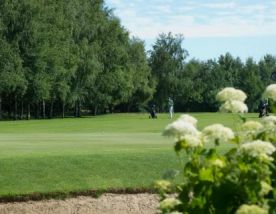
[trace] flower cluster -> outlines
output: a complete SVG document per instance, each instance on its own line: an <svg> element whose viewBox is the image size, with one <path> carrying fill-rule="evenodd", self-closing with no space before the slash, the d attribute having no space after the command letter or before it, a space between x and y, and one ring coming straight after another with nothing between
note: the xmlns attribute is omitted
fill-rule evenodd
<svg viewBox="0 0 276 214"><path fill-rule="evenodd" d="M231 87L227 87L222 90L217 94L216 99L221 102L225 102L231 100L235 100L243 102L245 101L247 97L245 93L242 91Z"/></svg>
<svg viewBox="0 0 276 214"><path fill-rule="evenodd" d="M276 124L276 116L268 116L266 117L265 117L262 119L262 123L267 127L274 127Z"/></svg>
<svg viewBox="0 0 276 214"><path fill-rule="evenodd" d="M254 140L258 134L260 134L264 129L264 125L259 122L255 121L247 121L241 125L241 132L240 137L243 137L243 140Z"/></svg>
<svg viewBox="0 0 276 214"><path fill-rule="evenodd" d="M224 143L229 141L232 140L235 136L232 130L231 129L226 127L221 124L214 124L206 127L202 130L202 134L203 142L206 143L212 142L217 143Z"/></svg>
<svg viewBox="0 0 276 214"><path fill-rule="evenodd" d="M187 114L183 114L183 116L182 114L178 120L184 121L189 123L196 127L198 120L193 117Z"/></svg>
<svg viewBox="0 0 276 214"><path fill-rule="evenodd" d="M257 132L263 129L263 125L260 123L256 121L245 121L247 122L243 123L241 127L242 131L249 132Z"/></svg>
<svg viewBox="0 0 276 214"><path fill-rule="evenodd" d="M198 148L203 146L203 143L201 139L201 133L196 129L197 120L193 117L189 115L185 114L180 116L177 120L168 125L167 126L163 132L164 137L165 136L174 137L176 140L176 146L180 152L181 149L183 149Z"/></svg>
<svg viewBox="0 0 276 214"><path fill-rule="evenodd" d="M175 198L171 197L172 198L167 198L160 202L159 207L161 210L168 211L181 204L181 201Z"/></svg>
<svg viewBox="0 0 276 214"><path fill-rule="evenodd" d="M268 210L267 210L256 205L245 205L247 204L243 205L237 210L236 214L268 214Z"/></svg>
<svg viewBox="0 0 276 214"><path fill-rule="evenodd" d="M177 120L167 126L163 132L164 137L165 136L174 137L178 139L179 139L184 136L187 135L197 136L198 135L198 131L192 124L181 120Z"/></svg>
<svg viewBox="0 0 276 214"><path fill-rule="evenodd" d="M211 159L210 164L212 166L222 168L225 166L225 162L222 160L217 158L212 160Z"/></svg>
<svg viewBox="0 0 276 214"><path fill-rule="evenodd" d="M229 87L222 90L217 94L216 99L224 104L220 107L220 111L225 112L240 113L244 113L248 112L248 108L244 102L247 97L245 93L243 91L233 88Z"/></svg>
<svg viewBox="0 0 276 214"><path fill-rule="evenodd" d="M256 158L262 158L269 159L268 156L269 155L271 155L276 149L270 142L260 141L262 140L256 140L256 141L245 143L241 145L240 150L243 153L249 156Z"/></svg>
<svg viewBox="0 0 276 214"><path fill-rule="evenodd" d="M246 104L240 101L236 100L230 100L226 101L220 108L220 111L223 112L242 113L246 113L248 112L248 108Z"/></svg>
<svg viewBox="0 0 276 214"><path fill-rule="evenodd" d="M271 98L272 100L276 101L276 84L272 84L268 86L267 87L265 91L263 96L267 98Z"/></svg>
<svg viewBox="0 0 276 214"><path fill-rule="evenodd" d="M195 118L187 114L183 114L175 121L167 126L163 132L164 137L165 136L174 137L178 140L184 141L187 142L187 143L195 146L201 144L198 142L200 134L196 127L197 121Z"/></svg>
<svg viewBox="0 0 276 214"><path fill-rule="evenodd" d="M159 209L164 213L209 213L212 206L212 213L263 214L274 213L276 209L274 204L276 200L275 184L276 168L276 128L276 116L268 116L258 121L246 121L246 117L240 117L242 120L242 124L236 127L237 131L235 132L221 124L213 124L206 127L199 131L197 128L197 120L190 115L184 114L174 122L168 125L162 135L169 136L176 138L175 150L181 160L182 155L181 152L184 151L186 155L182 162L182 171L183 181L179 184L175 185L175 181L170 182L162 180L156 182L155 187L160 190L160 202ZM246 96L243 91L232 88L226 88L217 94L217 99L223 103L219 110L234 113L244 113L248 111L247 107L244 103ZM276 84L268 87L265 94L269 97L276 100ZM222 145L226 146L224 148L218 147ZM228 197L221 197L225 195L226 193Z"/></svg>
<svg viewBox="0 0 276 214"><path fill-rule="evenodd" d="M268 194L272 189L271 185L263 181L262 180L261 185L260 195L264 196Z"/></svg>
<svg viewBox="0 0 276 214"><path fill-rule="evenodd" d="M201 139L201 136L198 134L197 136L187 135L184 136L180 138L181 146L183 148L189 148L202 147L203 145L203 143Z"/></svg>
<svg viewBox="0 0 276 214"><path fill-rule="evenodd" d="M159 180L155 182L155 188L162 191L169 191L170 187L171 187L171 183L169 181L165 180Z"/></svg>

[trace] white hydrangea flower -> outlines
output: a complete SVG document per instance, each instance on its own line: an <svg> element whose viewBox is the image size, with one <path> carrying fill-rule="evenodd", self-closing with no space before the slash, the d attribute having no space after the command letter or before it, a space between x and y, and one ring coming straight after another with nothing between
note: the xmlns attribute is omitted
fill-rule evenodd
<svg viewBox="0 0 276 214"><path fill-rule="evenodd" d="M253 157L257 157L262 159L268 157L268 155L271 155L276 149L273 144L272 144L269 142L258 140L255 141L246 143L245 143L241 145L240 150L240 151L245 153Z"/></svg>
<svg viewBox="0 0 276 214"><path fill-rule="evenodd" d="M227 101L220 107L220 111L223 112L240 113L246 113L248 112L248 108L246 104L240 101L236 100L229 100Z"/></svg>
<svg viewBox="0 0 276 214"><path fill-rule="evenodd" d="M243 102L246 100L247 96L242 90L237 89L230 87L226 87L217 94L216 99L221 102L223 102L231 100L235 100Z"/></svg>
<svg viewBox="0 0 276 214"><path fill-rule="evenodd" d="M155 188L166 191L169 190L170 186L171 188L171 183L169 181L165 180L159 180L155 182Z"/></svg>
<svg viewBox="0 0 276 214"><path fill-rule="evenodd" d="M236 213L237 214L268 214L268 210L267 210L256 205L249 205L243 204L245 205L240 206Z"/></svg>
<svg viewBox="0 0 276 214"><path fill-rule="evenodd" d="M159 207L162 210L170 210L174 208L176 206L181 204L181 201L175 198L168 198L164 199L164 200L160 202Z"/></svg>
<svg viewBox="0 0 276 214"><path fill-rule="evenodd" d="M181 120L192 124L196 127L198 121L197 120L197 119L187 114L182 114L179 118L179 120Z"/></svg>
<svg viewBox="0 0 276 214"><path fill-rule="evenodd" d="M202 147L203 145L202 141L200 137L200 135L195 136L193 135L186 135L180 138L180 139L184 145L183 146L187 148L187 147L189 148Z"/></svg>
<svg viewBox="0 0 276 214"><path fill-rule="evenodd" d="M267 87L264 93L264 97L269 98L270 98L275 101L276 101L276 84L272 84L268 86Z"/></svg>
<svg viewBox="0 0 276 214"><path fill-rule="evenodd" d="M221 160L217 158L217 159L212 160L210 161L211 165L219 168L223 168L225 165L225 163Z"/></svg>
<svg viewBox="0 0 276 214"><path fill-rule="evenodd" d="M274 160L273 157L266 155L268 154L263 153L258 156L258 157L260 161L265 162L270 162Z"/></svg>
<svg viewBox="0 0 276 214"><path fill-rule="evenodd" d="M263 130L263 125L260 123L256 121L248 121L244 123L243 123L241 127L242 131L244 131L248 133L253 133L261 130L262 128Z"/></svg>
<svg viewBox="0 0 276 214"><path fill-rule="evenodd" d="M260 195L262 195L262 196L266 195L273 189L270 184L267 183L262 181L261 184L261 188Z"/></svg>
<svg viewBox="0 0 276 214"><path fill-rule="evenodd" d="M178 138L179 140L181 136L182 137L186 135L192 135L197 136L199 132L198 131L192 124L181 120L177 120L172 123L168 125L167 126L163 132L163 135L166 136L172 136Z"/></svg>
<svg viewBox="0 0 276 214"><path fill-rule="evenodd" d="M217 142L215 141L222 142L226 142L234 138L234 134L232 130L231 129L226 127L221 124L214 124L209 126L208 126L203 129L202 133L203 141L207 143L208 142Z"/></svg>
<svg viewBox="0 0 276 214"><path fill-rule="evenodd" d="M262 119L262 123L266 126L275 126L276 124L276 116L268 116L263 118Z"/></svg>

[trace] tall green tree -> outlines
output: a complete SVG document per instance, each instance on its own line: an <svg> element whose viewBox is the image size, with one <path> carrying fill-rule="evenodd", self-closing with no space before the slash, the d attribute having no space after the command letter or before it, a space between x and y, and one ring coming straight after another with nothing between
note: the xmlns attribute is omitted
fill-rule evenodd
<svg viewBox="0 0 276 214"><path fill-rule="evenodd" d="M137 38L132 38L129 42L128 59L129 57L129 66L131 74L131 78L133 87L133 91L132 94L128 100L127 107L126 111L138 111L146 106L148 101L152 98L154 91L155 83L152 77L150 68L147 61L144 45L144 42Z"/></svg>
<svg viewBox="0 0 276 214"><path fill-rule="evenodd" d="M276 72L276 57L269 54L268 54L264 56L263 59L260 60L258 64L259 68L259 75L261 79L264 86L266 86L270 84L275 82L276 81L272 79L271 76L273 72Z"/></svg>
<svg viewBox="0 0 276 214"><path fill-rule="evenodd" d="M258 109L258 105L262 95L264 87L261 79L259 75L259 71L258 66L254 61L253 58L248 58L245 63L245 64L243 68L239 74L240 81L239 88L243 90L248 96L246 100L247 105L249 106L249 110L252 111L257 111Z"/></svg>
<svg viewBox="0 0 276 214"><path fill-rule="evenodd" d="M186 50L182 47L183 37L182 35L172 35L172 32L167 34L160 34L157 40L153 46L153 50L150 52L149 63L152 70L152 73L157 82L156 91L155 96L154 94L154 99L158 106L161 111L165 110L166 102L169 96L174 97L177 92L180 88L178 84L178 79L182 72L183 72L184 62L188 54Z"/></svg>
<svg viewBox="0 0 276 214"><path fill-rule="evenodd" d="M236 87L237 84L239 79L240 79L238 75L240 70L242 69L242 63L240 59L238 58L235 59L230 53L226 53L225 55L221 55L218 59L218 63L220 72L221 79L225 82L226 86Z"/></svg>
<svg viewBox="0 0 276 214"><path fill-rule="evenodd" d="M71 104L73 104L75 109L75 116L81 116L81 109L85 102L88 100L91 88L95 85L95 82L98 75L102 70L101 64L99 60L99 49L98 36L100 29L101 25L103 25L106 20L104 20L105 16L104 15L105 13L103 9L103 1L98 0L96 1L88 1L82 0L82 4L77 6L78 10L76 10L72 18L73 22L72 29L72 36L73 40L72 47L72 52L75 59L75 71L72 76L71 81Z"/></svg>
<svg viewBox="0 0 276 214"><path fill-rule="evenodd" d="M110 22L107 22L101 27L99 35L102 40L100 44L100 49L99 56L103 70L97 77L95 87L93 87L92 101L95 107L99 106L103 109L107 109L111 112L114 111L115 107L122 103L126 103L131 96L133 92L134 88L132 80L132 74L130 66L130 62L128 53L129 39L129 35L127 31L120 25L120 21L113 15L111 11L106 11L106 14Z"/></svg>
<svg viewBox="0 0 276 214"><path fill-rule="evenodd" d="M21 17L20 15L24 10L27 6L24 3L16 1L12 2L4 0L0 2L0 44L1 48L0 55L0 94L0 114L2 118L2 97L4 96L8 97L9 104L10 106L10 110L13 109L13 113L14 119L18 119L18 100L22 98L25 93L27 87L27 83L25 77L21 59L20 54L20 44L21 34L24 29L25 21L25 16Z"/></svg>

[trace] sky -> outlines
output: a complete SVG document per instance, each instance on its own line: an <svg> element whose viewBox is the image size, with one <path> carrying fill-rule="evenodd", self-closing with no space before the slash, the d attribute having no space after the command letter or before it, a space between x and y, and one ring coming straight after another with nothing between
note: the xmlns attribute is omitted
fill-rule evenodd
<svg viewBox="0 0 276 214"><path fill-rule="evenodd" d="M256 60L260 60L266 53L276 55L276 0L232 0L228 1L218 0L106 0L106 6L113 9L115 15L120 18L122 25L129 31L131 36L135 36L145 41L146 49L151 49L159 34L171 32L174 34L182 34L184 37L183 47L189 52L189 58L194 58L202 60L218 58L219 55L229 52L234 56L239 57L243 60L251 56Z"/></svg>

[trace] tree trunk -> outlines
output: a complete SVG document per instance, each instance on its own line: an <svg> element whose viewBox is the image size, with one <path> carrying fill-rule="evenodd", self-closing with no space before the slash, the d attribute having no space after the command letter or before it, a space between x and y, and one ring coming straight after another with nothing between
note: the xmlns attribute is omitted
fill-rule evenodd
<svg viewBox="0 0 276 214"><path fill-rule="evenodd" d="M66 103L62 102L62 118L66 117L65 116L65 104Z"/></svg>
<svg viewBox="0 0 276 214"><path fill-rule="evenodd" d="M9 104L8 102L9 106L8 104L7 114L9 119L11 119L13 115L12 116L13 110L13 104L12 99L9 99Z"/></svg>
<svg viewBox="0 0 276 214"><path fill-rule="evenodd" d="M75 117L81 117L81 105L80 101L76 101L75 104Z"/></svg>
<svg viewBox="0 0 276 214"><path fill-rule="evenodd" d="M111 113L112 114L114 110L114 109L113 105L109 105L109 113Z"/></svg>
<svg viewBox="0 0 276 214"><path fill-rule="evenodd" d="M18 117L17 116L18 111L17 110L17 98L15 95L14 108L14 120L17 120Z"/></svg>
<svg viewBox="0 0 276 214"><path fill-rule="evenodd" d="M45 108L45 102L46 101L42 100L42 109L43 119L46 119Z"/></svg>
<svg viewBox="0 0 276 214"><path fill-rule="evenodd" d="M27 109L27 118L25 119L29 120L31 116L30 111L30 104L28 102Z"/></svg>
<svg viewBox="0 0 276 214"><path fill-rule="evenodd" d="M0 121L2 118L2 97L0 95Z"/></svg>
<svg viewBox="0 0 276 214"><path fill-rule="evenodd" d="M78 102L78 117L81 117L81 104L82 103Z"/></svg>
<svg viewBox="0 0 276 214"><path fill-rule="evenodd" d="M24 111L24 103L25 102L21 101L21 106L20 119L21 121L23 119Z"/></svg>
<svg viewBox="0 0 276 214"><path fill-rule="evenodd" d="M96 116L97 115L98 107L96 104L94 107L94 116Z"/></svg>
<svg viewBox="0 0 276 214"><path fill-rule="evenodd" d="M130 103L129 106L128 104L126 108L128 113L129 113L132 106Z"/></svg>
<svg viewBox="0 0 276 214"><path fill-rule="evenodd" d="M54 103L52 99L50 107L50 112L49 117L50 119L53 118L53 107Z"/></svg>
<svg viewBox="0 0 276 214"><path fill-rule="evenodd" d="M36 112L37 110L36 115L36 119L39 119L40 117L40 105L38 102L36 106Z"/></svg>
<svg viewBox="0 0 276 214"><path fill-rule="evenodd" d="M75 117L78 117L78 108L77 110L78 106L76 101L75 104Z"/></svg>

